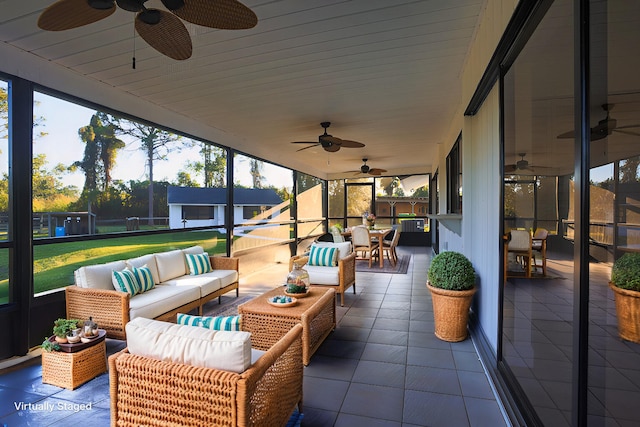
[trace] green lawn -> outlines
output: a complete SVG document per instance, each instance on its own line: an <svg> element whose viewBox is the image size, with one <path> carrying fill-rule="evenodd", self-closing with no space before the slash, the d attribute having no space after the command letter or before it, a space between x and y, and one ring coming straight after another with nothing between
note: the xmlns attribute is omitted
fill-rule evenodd
<svg viewBox="0 0 640 427"><path fill-rule="evenodd" d="M225 236L215 231L204 232L182 232L178 233L123 237L100 240L91 240L79 242L65 242L46 245L34 246L34 289L36 294L41 292L66 286L73 283L73 271L84 265L96 264L119 260L123 260L146 254L196 245L200 245L211 254L218 254L225 253L226 247ZM8 250L0 250L0 303L8 302Z"/></svg>

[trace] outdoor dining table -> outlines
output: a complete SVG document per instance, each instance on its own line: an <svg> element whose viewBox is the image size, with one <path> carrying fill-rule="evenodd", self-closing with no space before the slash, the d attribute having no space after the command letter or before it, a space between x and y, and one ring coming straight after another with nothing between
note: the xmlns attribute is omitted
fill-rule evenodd
<svg viewBox="0 0 640 427"><path fill-rule="evenodd" d="M376 229L369 229L370 235L373 241L377 241L379 244L378 251L379 263L379 267L382 268L384 267L384 259L382 251L382 246L384 238L393 230L392 228ZM345 238L351 236L351 229L347 229L341 233Z"/></svg>

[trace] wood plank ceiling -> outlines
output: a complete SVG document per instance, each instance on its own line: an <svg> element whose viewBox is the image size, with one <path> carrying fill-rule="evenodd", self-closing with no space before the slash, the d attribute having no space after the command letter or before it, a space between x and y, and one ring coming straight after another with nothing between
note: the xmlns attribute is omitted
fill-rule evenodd
<svg viewBox="0 0 640 427"><path fill-rule="evenodd" d="M81 97L118 109L113 99L132 96L155 107L124 112L164 123L164 115L152 112L165 110L200 126L183 130L256 156L325 178L357 169L365 156L372 167L383 168L392 173L429 172L436 167L437 146L446 136L461 101L461 73L485 0L322 0L247 0L243 3L257 13L259 24L251 30L224 31L186 24L193 41L193 56L185 61L175 61L159 54L134 33L134 14L120 9L108 18L80 28L59 32L45 32L36 27L37 17L53 0L1 1L0 38L5 45L4 50L17 58L24 57L57 75L68 75L85 83ZM328 153L316 147L302 151L290 141L317 141L323 121L331 121L330 135L365 143L367 147ZM7 58L0 61L0 71L16 74L19 69ZM110 97L104 97L99 90L92 90L92 81L110 89ZM164 8L159 0L149 0L145 7ZM37 81L42 74L22 70ZM43 82L55 88L55 82L42 76ZM135 47L136 69L131 67Z"/></svg>

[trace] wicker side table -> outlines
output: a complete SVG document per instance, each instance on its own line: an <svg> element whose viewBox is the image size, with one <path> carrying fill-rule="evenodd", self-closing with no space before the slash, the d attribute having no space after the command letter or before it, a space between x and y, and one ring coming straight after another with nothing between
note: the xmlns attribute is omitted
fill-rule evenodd
<svg viewBox="0 0 640 427"><path fill-rule="evenodd" d="M311 287L308 296L299 299L296 305L292 307L275 307L266 302L269 297L283 294L283 288L275 289L257 297L250 301L239 306L238 311L242 318L241 323L242 330L251 332L252 346L261 350L267 350L273 345L294 326L298 323L303 325L302 342L302 349L303 365L308 365L311 357L329 334L336 326L335 290L331 288Z"/></svg>
<svg viewBox="0 0 640 427"><path fill-rule="evenodd" d="M72 390L101 374L107 371L106 347L105 340L103 339L93 345L74 353L69 353L60 351L42 352L42 382Z"/></svg>

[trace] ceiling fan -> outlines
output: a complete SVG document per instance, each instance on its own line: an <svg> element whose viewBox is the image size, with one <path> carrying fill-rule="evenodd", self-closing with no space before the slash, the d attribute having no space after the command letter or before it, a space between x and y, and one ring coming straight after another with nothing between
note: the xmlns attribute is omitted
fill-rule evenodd
<svg viewBox="0 0 640 427"><path fill-rule="evenodd" d="M361 166L359 171L352 171L358 174L367 174L376 176L380 176L383 172L384 173L388 171L383 169L377 168L371 168L365 163L369 160L367 158L363 158L363 165Z"/></svg>
<svg viewBox="0 0 640 427"><path fill-rule="evenodd" d="M320 124L324 129L324 133L318 137L318 142L298 141L291 142L294 144L314 144L300 149L296 151L300 151L320 145L325 151L332 152L336 152L340 150L340 148L360 148L365 146L365 144L359 142L348 140L344 140L333 136L327 133L327 129L331 124L331 122L323 122Z"/></svg>
<svg viewBox="0 0 640 427"><path fill-rule="evenodd" d="M606 117L598 122L598 123L595 127L591 128L591 141L596 141L604 138L610 135L614 132L622 133L636 136L640 136L640 133L630 131L624 129L639 128L640 124L623 126L617 126L617 120L610 117L610 112L613 108L615 104L603 104L602 108L606 113ZM571 131L560 134L557 138L575 138L575 131Z"/></svg>
<svg viewBox="0 0 640 427"><path fill-rule="evenodd" d="M513 164L509 164L505 165L504 170L505 173L511 173L519 171L523 171L534 172L534 169L547 168L543 166L537 166L529 165L528 161L524 159L527 153L517 153L522 158Z"/></svg>
<svg viewBox="0 0 640 427"><path fill-rule="evenodd" d="M176 60L186 60L192 55L192 44L188 30L179 18L191 23L207 27L221 29L252 29L257 23L257 17L253 11L236 0L161 0L168 11L145 7L146 0L59 0L45 9L38 18L38 27L44 30L57 31L72 29L96 22L109 16L116 11L116 5L124 10L137 13L135 20L135 28L139 35L152 47L161 53Z"/></svg>

